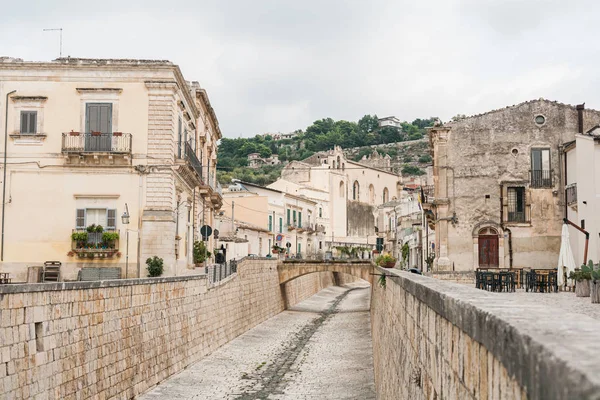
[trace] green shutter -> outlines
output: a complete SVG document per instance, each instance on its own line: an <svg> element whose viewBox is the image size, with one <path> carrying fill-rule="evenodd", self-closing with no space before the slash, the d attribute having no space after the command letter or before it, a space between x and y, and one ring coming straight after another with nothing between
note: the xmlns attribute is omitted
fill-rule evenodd
<svg viewBox="0 0 600 400"><path fill-rule="evenodd" d="M298 214L298 227L300 227L301 229L302 225L302 214L300 211Z"/></svg>
<svg viewBox="0 0 600 400"><path fill-rule="evenodd" d="M273 231L272 226L273 220L272 222L272 217L273 216L269 215L268 220L269 220L268 225L268 229L269 231Z"/></svg>
<svg viewBox="0 0 600 400"><path fill-rule="evenodd" d="M279 233L282 233L283 231L282 226L283 218L280 217L279 220Z"/></svg>
<svg viewBox="0 0 600 400"><path fill-rule="evenodd" d="M108 134L112 134L112 103L88 103L86 106L86 133L97 132Z"/></svg>
<svg viewBox="0 0 600 400"><path fill-rule="evenodd" d="M293 221L292 221L294 226L296 226L297 222L297 214L296 210L293 210Z"/></svg>
<svg viewBox="0 0 600 400"><path fill-rule="evenodd" d="M288 226L291 225L290 220L290 209L287 209L287 224Z"/></svg>

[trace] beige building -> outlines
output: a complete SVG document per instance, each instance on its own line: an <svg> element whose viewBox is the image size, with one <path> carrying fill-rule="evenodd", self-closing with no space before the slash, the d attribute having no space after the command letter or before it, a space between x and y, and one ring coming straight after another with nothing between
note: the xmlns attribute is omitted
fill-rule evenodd
<svg viewBox="0 0 600 400"><path fill-rule="evenodd" d="M216 241L216 248L226 250L226 260L239 260L244 257L251 256L265 257L270 254L269 243L272 238L272 233L268 230L264 228L238 220L233 220L229 217L223 215L216 217L215 227L218 231L218 237Z"/></svg>
<svg viewBox="0 0 600 400"><path fill-rule="evenodd" d="M274 245L285 248L288 257L315 258L322 256L325 249L325 225L320 224L319 212L320 208L318 202L304 196L300 196L250 183L235 180L233 184L223 192L224 200L223 212L228 218L233 214L235 219L265 229L272 234L265 243L268 252L264 252L264 247L252 243L251 248L259 247L264 255L269 255Z"/></svg>
<svg viewBox="0 0 600 400"><path fill-rule="evenodd" d="M564 151L566 159L565 167L566 181L565 194L566 202L565 209L568 220L577 225L589 233L587 260L591 260L596 264L600 259L600 206L600 127L596 126L585 133L577 134L574 141L565 144ZM577 267L584 262L584 256L586 236L572 226L568 226L571 246Z"/></svg>
<svg viewBox="0 0 600 400"><path fill-rule="evenodd" d="M192 247L202 224L212 225L214 210L218 210L222 200L215 178L217 140L221 137L217 119L205 91L197 82L189 83L185 81L178 66L166 61L87 59L64 58L49 62L25 62L19 59L1 58L0 63L0 122L7 125L6 160L4 193L6 201L2 216L4 232L1 248L1 271L10 273L15 282L26 280L28 268L50 260L62 262L62 279L76 279L78 271L84 267L119 266L130 277L146 275L144 259L156 255L164 259L167 276L188 273L192 263ZM127 206L130 217L128 226L121 221Z"/></svg>
<svg viewBox="0 0 600 400"><path fill-rule="evenodd" d="M442 270L472 270L479 267L518 267L547 268L556 267L560 246L561 226L564 215L564 157L559 147L574 140L576 132L583 132L600 123L600 112L540 99L493 111L431 128L430 135L433 154L434 194L427 197L426 207L432 212L431 222L435 225L435 268Z"/></svg>
<svg viewBox="0 0 600 400"><path fill-rule="evenodd" d="M400 176L391 172L372 167L346 159L341 148L336 146L333 150L317 153L302 161L294 161L284 167L281 178L269 186L280 191L306 197L316 202L318 212L317 223L324 225L326 232L326 249L331 250L338 246L375 247L378 237L384 240L385 232L382 227L378 227L378 206L400 197L402 189Z"/></svg>

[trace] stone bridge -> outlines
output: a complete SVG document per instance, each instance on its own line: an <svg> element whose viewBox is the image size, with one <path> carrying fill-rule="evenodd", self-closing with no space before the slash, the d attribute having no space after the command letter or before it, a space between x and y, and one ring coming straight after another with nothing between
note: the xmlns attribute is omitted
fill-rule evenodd
<svg viewBox="0 0 600 400"><path fill-rule="evenodd" d="M342 273L350 275L364 280L372 284L373 282L373 276L374 266L372 262L367 260L349 260L321 261L289 260L278 263L279 284L283 285L292 280L301 276L313 273L325 272Z"/></svg>

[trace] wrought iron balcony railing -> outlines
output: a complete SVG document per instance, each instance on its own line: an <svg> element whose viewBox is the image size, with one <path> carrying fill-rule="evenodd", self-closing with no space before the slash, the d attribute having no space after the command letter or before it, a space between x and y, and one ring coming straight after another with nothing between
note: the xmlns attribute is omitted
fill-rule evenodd
<svg viewBox="0 0 600 400"><path fill-rule="evenodd" d="M189 143L185 143L185 158L188 163L198 176L200 180L204 182L202 170L202 164L196 155L194 149Z"/></svg>
<svg viewBox="0 0 600 400"><path fill-rule="evenodd" d="M89 133L70 132L62 134L62 153L103 153L126 154L130 154L132 149L132 134L119 132L109 133L99 133L95 132Z"/></svg>
<svg viewBox="0 0 600 400"><path fill-rule="evenodd" d="M552 173L552 169L548 170L531 170L531 187L536 188L550 188L553 186Z"/></svg>

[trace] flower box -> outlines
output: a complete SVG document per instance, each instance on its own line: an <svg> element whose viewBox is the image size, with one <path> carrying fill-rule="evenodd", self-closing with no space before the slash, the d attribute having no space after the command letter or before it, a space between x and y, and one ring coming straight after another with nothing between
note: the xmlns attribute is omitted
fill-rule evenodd
<svg viewBox="0 0 600 400"><path fill-rule="evenodd" d="M124 134L121 132L115 132L114 131L113 136L121 136Z"/></svg>

